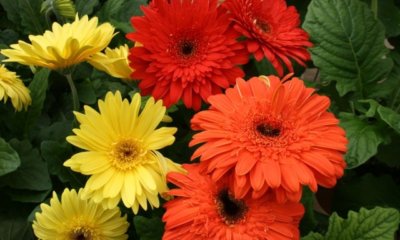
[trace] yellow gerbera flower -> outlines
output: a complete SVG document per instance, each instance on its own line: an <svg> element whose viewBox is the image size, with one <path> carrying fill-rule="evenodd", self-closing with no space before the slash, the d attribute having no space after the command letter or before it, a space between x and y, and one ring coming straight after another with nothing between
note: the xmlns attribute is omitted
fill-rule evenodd
<svg viewBox="0 0 400 240"><path fill-rule="evenodd" d="M25 111L31 103L30 91L23 83L21 79L17 76L15 72L12 72L6 69L4 65L0 64L0 100L4 100L5 103L10 97L13 106L17 111L21 111L24 107Z"/></svg>
<svg viewBox="0 0 400 240"><path fill-rule="evenodd" d="M94 17L89 20L85 14L80 20L77 14L73 23L67 23L62 26L57 23L53 23L52 27L52 31L46 31L43 35L29 36L31 44L20 40L17 44L12 44L10 49L1 50L2 54L8 57L4 62L17 62L21 64L45 67L51 69L64 69L86 60L92 55L99 52L107 46L113 37L114 28L110 23L105 23L98 26L98 18Z"/></svg>
<svg viewBox="0 0 400 240"><path fill-rule="evenodd" d="M46 240L52 240L63 239L67 240L80 239L100 240L105 239L121 240L128 239L127 231L129 224L126 215L122 217L119 208L105 209L100 205L88 200L83 200L81 197L82 189L78 193L74 190L65 189L61 197L61 202L54 191L53 196L50 201L50 205L44 203L40 205L42 212L36 214L32 226L35 234L39 239Z"/></svg>
<svg viewBox="0 0 400 240"><path fill-rule="evenodd" d="M130 74L132 73L132 69L129 67L128 56L129 48L127 44L114 49L106 48L105 53L97 53L90 57L88 61L91 65L99 70L103 71L112 76L116 78L120 78L126 80L130 79Z"/></svg>
<svg viewBox="0 0 400 240"><path fill-rule="evenodd" d="M75 112L76 117L80 124L80 129L73 129L75 135L67 137L68 142L87 151L74 155L63 164L75 171L91 176L87 182L83 194L84 199L91 198L96 202L102 202L108 209L116 206L121 199L126 207L131 208L137 213L140 206L147 211L147 200L151 207L159 207L158 194L167 191L165 176L168 171L182 171L179 165L164 157L158 150L173 143L175 139L173 135L177 129L172 127L163 127L156 129L164 117L166 110L161 100L156 102L150 97L140 114L141 97L137 92L130 103L127 99L122 100L120 92L115 94L108 92L104 100L98 101L99 113L88 106L84 106L85 114Z"/></svg>

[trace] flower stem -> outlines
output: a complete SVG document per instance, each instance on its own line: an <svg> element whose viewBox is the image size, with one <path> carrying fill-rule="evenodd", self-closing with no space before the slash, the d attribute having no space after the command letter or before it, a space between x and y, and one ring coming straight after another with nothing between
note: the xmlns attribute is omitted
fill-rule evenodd
<svg viewBox="0 0 400 240"><path fill-rule="evenodd" d="M396 92L396 94L395 94L390 107L393 109L394 109L394 106L397 101L397 99L400 93L400 87Z"/></svg>
<svg viewBox="0 0 400 240"><path fill-rule="evenodd" d="M375 19L377 19L378 15L378 0L371 0L371 9L374 14Z"/></svg>
<svg viewBox="0 0 400 240"><path fill-rule="evenodd" d="M398 113L400 109L400 104L396 107L395 112Z"/></svg>
<svg viewBox="0 0 400 240"><path fill-rule="evenodd" d="M73 105L73 110L75 111L79 111L79 99L78 95L77 90L73 81L71 73L67 73L69 74L65 74L66 79L67 79L71 89Z"/></svg>

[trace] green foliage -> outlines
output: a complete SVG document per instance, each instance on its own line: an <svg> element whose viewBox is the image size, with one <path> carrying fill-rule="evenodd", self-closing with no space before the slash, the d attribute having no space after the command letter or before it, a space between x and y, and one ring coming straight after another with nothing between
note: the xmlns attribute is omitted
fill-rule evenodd
<svg viewBox="0 0 400 240"><path fill-rule="evenodd" d="M142 13L140 9L140 5L146 5L147 1L145 0L137 0L133 1L127 0L107 0L99 11L96 15L99 16L100 21L109 21L111 24L124 33L132 32L133 30L132 25L131 27L130 21L131 17L141 15Z"/></svg>
<svg viewBox="0 0 400 240"><path fill-rule="evenodd" d="M397 230L400 219L400 214L396 209L378 207L371 210L361 208L359 212L350 211L347 219L343 219L335 213L332 214L330 218L328 230L324 237L317 233L311 233L301 240L338 240L336 239L345 240L393 240L396 229Z"/></svg>
<svg viewBox="0 0 400 240"><path fill-rule="evenodd" d="M361 176L345 177L338 185L333 200L333 209L340 214L346 214L348 210L358 210L360 205L369 208L373 208L374 206L391 207L400 210L400 188L397 184L395 178L388 174L386 174L379 176L375 176L370 173L368 173Z"/></svg>
<svg viewBox="0 0 400 240"><path fill-rule="evenodd" d="M301 238L303 240L323 240L325 239L324 236L319 233L311 232L306 236Z"/></svg>
<svg viewBox="0 0 400 240"><path fill-rule="evenodd" d="M321 75L321 79L325 81L337 81L336 87L341 97L353 91L357 98L362 98L368 94L368 88L377 84L377 82L384 79L388 74L392 67L392 59L383 57L388 54L388 50L384 45L385 31L384 27L379 21L375 20L371 11L367 5L357 0L313 0L309 6L303 27L310 33L311 39L315 45L310 51L312 55L313 63L320 69Z"/></svg>
<svg viewBox="0 0 400 240"><path fill-rule="evenodd" d="M105 21L110 19L110 18L115 16L122 9L124 1L126 0L108 0L102 7L98 13L97 14L98 18L99 16L100 21Z"/></svg>
<svg viewBox="0 0 400 240"><path fill-rule="evenodd" d="M27 204L24 204L12 201L4 195L0 199L1 208L0 211L0 239L9 240L29 240L34 239L30 223L26 221L26 217L30 211L30 207L27 207Z"/></svg>
<svg viewBox="0 0 400 240"><path fill-rule="evenodd" d="M314 209L314 203L315 205L314 198L314 193L310 192L312 191L305 187L304 186L301 202L305 207L305 213L301 221L300 226L301 232L305 233L309 232L315 228L317 224L317 220L315 216Z"/></svg>
<svg viewBox="0 0 400 240"><path fill-rule="evenodd" d="M397 146L400 146L400 136L396 135L392 137L390 143L389 143L385 145L381 145L378 151L376 158L390 167L399 168L400 168L400 148Z"/></svg>
<svg viewBox="0 0 400 240"><path fill-rule="evenodd" d="M380 127L376 125L368 123L367 121L362 119L357 116L350 113L342 113L339 115L340 119L340 125L345 129L348 140L349 138L348 151L346 155L347 168L353 168L359 166L364 163L377 153L377 149L379 145L386 139Z"/></svg>
<svg viewBox="0 0 400 240"><path fill-rule="evenodd" d="M92 84L89 80L85 80L77 84L77 87L79 99L82 103L87 104L93 104L97 102L97 97L94 89Z"/></svg>
<svg viewBox="0 0 400 240"><path fill-rule="evenodd" d="M79 16L89 15L93 13L94 9L98 4L99 6L99 1L97 0L76 0L75 3L76 11L78 12Z"/></svg>
<svg viewBox="0 0 400 240"><path fill-rule="evenodd" d="M30 92L32 100L32 104L29 109L24 115L25 122L24 125L25 133L31 130L40 116L43 108L44 102L46 97L46 93L48 85L48 79L50 72L48 69L42 69L36 73L29 87Z"/></svg>
<svg viewBox="0 0 400 240"><path fill-rule="evenodd" d="M18 0L18 3L19 13L21 17L21 24L23 28L24 29L25 29L27 34L41 34L44 32L45 28L45 20L44 16L41 12L41 6L43 1L41 0Z"/></svg>
<svg viewBox="0 0 400 240"><path fill-rule="evenodd" d="M19 217L20 218L16 218L13 216L5 216L2 218L0 218L0 236L2 236L1 240L16 240L14 239L26 240L33 239L32 231L30 226L26 219Z"/></svg>
<svg viewBox="0 0 400 240"><path fill-rule="evenodd" d="M4 9L7 14L7 18L15 25L18 26L18 30L20 29L19 25L21 22L21 18L18 5L18 1L14 0L0 0L0 3Z"/></svg>
<svg viewBox="0 0 400 240"><path fill-rule="evenodd" d="M11 29L0 30L0 44L9 45L18 41L18 33L15 31Z"/></svg>
<svg viewBox="0 0 400 240"><path fill-rule="evenodd" d="M6 186L16 189L22 189L38 191L46 191L52 188L50 177L47 169L47 165L42 159L37 149L33 149L30 143L26 140L21 142L17 140L13 140L9 142L16 150L20 156L21 160L21 165L17 169L17 170L10 173L1 177L0 178L0 182Z"/></svg>
<svg viewBox="0 0 400 240"><path fill-rule="evenodd" d="M15 171L20 165L20 159L17 153L4 139L0 138L0 176L2 176L11 172Z"/></svg>
<svg viewBox="0 0 400 240"><path fill-rule="evenodd" d="M39 34L43 33L46 27L46 23L44 15L41 14L41 8L42 0L1 0L0 2L1 6L5 9L7 14L7 18L15 25L18 30L22 30L26 34Z"/></svg>
<svg viewBox="0 0 400 240"><path fill-rule="evenodd" d="M43 158L45 159L48 165L48 169L50 174L55 175L61 182L69 184L75 188L79 188L84 186L85 179L81 176L73 172L69 169L63 166L63 164L72 154L72 149L70 145L64 142L62 143L52 140L47 141L43 141L41 144L41 150Z"/></svg>
<svg viewBox="0 0 400 240"><path fill-rule="evenodd" d="M134 222L135 228L137 232L140 237L140 240L160 240L162 236L164 228L164 226L160 218L156 217L148 218L140 216L136 216L135 218L134 216Z"/></svg>
<svg viewBox="0 0 400 240"><path fill-rule="evenodd" d="M381 1L377 1L377 10L378 8L377 14L379 19L381 20L385 27L386 31L386 36L388 37L392 37L400 35L400 10L395 4L395 0L383 0L385 1L379 0ZM365 3L370 4L372 0L363 0Z"/></svg>

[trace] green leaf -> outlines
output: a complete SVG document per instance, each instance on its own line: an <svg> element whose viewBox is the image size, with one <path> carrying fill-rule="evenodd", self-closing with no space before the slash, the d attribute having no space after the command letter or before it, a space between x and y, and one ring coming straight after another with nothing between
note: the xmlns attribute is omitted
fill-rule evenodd
<svg viewBox="0 0 400 240"><path fill-rule="evenodd" d="M18 26L21 22L20 9L19 11L18 5L18 1L14 0L0 0L0 3L4 9L7 13L7 18L13 23Z"/></svg>
<svg viewBox="0 0 400 240"><path fill-rule="evenodd" d="M29 240L34 239L33 236L32 230L30 224L24 218L20 217L13 217L9 218L6 218L0 219L0 239L3 240Z"/></svg>
<svg viewBox="0 0 400 240"><path fill-rule="evenodd" d="M314 194L308 187L304 187L303 190L301 201L305 208L305 212L303 217L301 220L300 226L301 232L305 233L309 232L315 228L317 224L317 221L314 215Z"/></svg>
<svg viewBox="0 0 400 240"><path fill-rule="evenodd" d="M141 240L154 240L161 239L163 234L164 229L164 225L159 217L155 217L149 218L151 219L141 216L135 216L134 219L134 223L137 234L139 235Z"/></svg>
<svg viewBox="0 0 400 240"><path fill-rule="evenodd" d="M365 89L375 85L386 77L392 67L393 63L391 59L385 56L389 50L384 46L385 30L382 24L374 19L373 14L367 5L357 0L314 0L310 3L303 27L309 32L312 41L315 45L310 50L314 64L320 69L322 81L337 81L336 87L341 97L350 91L356 91L356 95L361 98L365 93Z"/></svg>
<svg viewBox="0 0 400 240"><path fill-rule="evenodd" d="M71 155L72 151L67 143L61 143L54 141L45 141L41 143L41 150L43 158L45 159L48 164L49 172L54 175L59 175L61 178L62 174L62 170L67 168L63 166L64 161L66 161L69 157Z"/></svg>
<svg viewBox="0 0 400 240"><path fill-rule="evenodd" d="M400 134L400 114L397 113L391 109L387 107L381 106L380 105L377 109L377 111L381 119L385 122L393 129L399 134Z"/></svg>
<svg viewBox="0 0 400 240"><path fill-rule="evenodd" d="M257 61L253 61L255 62L254 66L255 64L258 74L259 75L277 75L277 73L275 69L269 61L265 58L264 59L258 62Z"/></svg>
<svg viewBox="0 0 400 240"><path fill-rule="evenodd" d="M391 142L386 145L381 145L378 150L377 159L378 159L383 162L390 167L400 168L400 148L397 146L400 146L400 136L398 135L393 135L395 136L391 136Z"/></svg>
<svg viewBox="0 0 400 240"><path fill-rule="evenodd" d="M16 140L11 140L10 143L13 147L18 153L21 159L21 164L16 171L10 173L1 177L0 178L0 182L9 187L17 189L23 189L39 191L44 191L48 190L52 188L51 180L48 172L46 163L42 160L38 150L32 148L30 143L27 140L20 142Z"/></svg>
<svg viewBox="0 0 400 240"><path fill-rule="evenodd" d="M386 36L388 37L392 37L400 35L400 9L394 4L394 0L379 0L377 1L378 7L378 17L381 21L385 27L386 31ZM372 0L363 0L366 4L370 4Z"/></svg>
<svg viewBox="0 0 400 240"><path fill-rule="evenodd" d="M303 240L324 240L324 236L318 233L312 232L309 233L309 234L304 237L300 238Z"/></svg>
<svg viewBox="0 0 400 240"><path fill-rule="evenodd" d="M394 0L386 0L384 1L378 1L378 16L379 18L385 26L386 30L386 34L388 37L392 37L400 35L400 9L394 5Z"/></svg>
<svg viewBox="0 0 400 240"><path fill-rule="evenodd" d="M76 0L75 3L76 10L79 14L79 16L90 15L92 14L94 9L99 3L99 1L97 0Z"/></svg>
<svg viewBox="0 0 400 240"><path fill-rule="evenodd" d="M101 22L109 21L110 19L111 18L119 12L123 6L123 3L126 1L124 0L107 0L103 5L99 12L96 14Z"/></svg>
<svg viewBox="0 0 400 240"><path fill-rule="evenodd" d="M20 165L20 159L17 153L4 139L0 138L0 176L10 173L16 170Z"/></svg>
<svg viewBox="0 0 400 240"><path fill-rule="evenodd" d="M376 101L371 99L367 99L369 100L361 100L358 102L364 103L368 103L369 105L369 109L364 114L368 117L373 117L376 115L384 122L390 127L395 130L399 135L400 133L400 114L387 107L383 106Z"/></svg>
<svg viewBox="0 0 400 240"><path fill-rule="evenodd" d="M2 31L0 29L0 43L8 45L12 44L18 41L19 37L18 33L11 29L6 29Z"/></svg>
<svg viewBox="0 0 400 240"><path fill-rule="evenodd" d="M139 16L143 15L143 13L140 7L142 6L146 6L148 2L147 0L142 0L132 1L128 0L127 2L126 0L118 15L118 20L123 20L128 19L128 20L133 16Z"/></svg>
<svg viewBox="0 0 400 240"><path fill-rule="evenodd" d="M30 34L42 34L46 28L45 27L45 20L44 15L41 14L41 6L43 1L41 0L16 0L18 1L19 13L21 17L21 24L24 28L25 33Z"/></svg>
<svg viewBox="0 0 400 240"><path fill-rule="evenodd" d="M49 126L47 126L40 130L39 137L39 139L44 140L54 140L56 141L65 143L65 140L68 135L72 134L72 121L66 120L61 120L63 121L54 122Z"/></svg>
<svg viewBox="0 0 400 240"><path fill-rule="evenodd" d="M121 30L125 33L132 32L133 28L130 22L131 17L143 15L142 10L141 12L140 6L145 5L147 5L147 0L138 0L134 1L126 0L125 1L122 5L117 14L114 14L113 18L109 20L115 27Z"/></svg>
<svg viewBox="0 0 400 240"><path fill-rule="evenodd" d="M32 206L15 202L9 200L6 196L2 195L0 199L0 205L2 206L0 209L0 240L30 240L34 239L32 231L31 224L27 220L28 215L32 210Z"/></svg>
<svg viewBox="0 0 400 240"><path fill-rule="evenodd" d="M324 239L327 240L368 240L393 240L400 221L400 215L397 209L377 207L371 210L361 208L359 212L350 211L348 215L348 219L343 219L335 213L331 214L329 227Z"/></svg>
<svg viewBox="0 0 400 240"><path fill-rule="evenodd" d="M387 174L379 176L375 176L369 173L364 175L357 175L351 178L343 178L338 184L335 189L335 193L332 201L333 205L333 210L340 214L344 214L351 210L358 210L360 206L371 208L377 206L393 207L394 208L400 209L400 188L394 180L393 177Z"/></svg>
<svg viewBox="0 0 400 240"><path fill-rule="evenodd" d="M396 51L391 51L389 55L391 59L392 59L394 63L393 67L391 71L386 79L371 87L367 89L366 98L377 99L385 99L389 103L393 103L391 105L400 104L400 52Z"/></svg>
<svg viewBox="0 0 400 240"><path fill-rule="evenodd" d="M123 33L126 33L133 32L133 28L129 21L123 22L124 21L119 21L112 19L110 19L110 23L115 27L118 29L122 30Z"/></svg>
<svg viewBox="0 0 400 240"><path fill-rule="evenodd" d="M31 223L34 221L36 213L40 212L42 211L40 205L40 204L38 205L32 210L27 219L28 222ZM49 204L49 201L50 199L46 199L49 200L45 202L47 204Z"/></svg>
<svg viewBox="0 0 400 240"><path fill-rule="evenodd" d="M346 132L346 136L349 140L348 151L345 157L347 164L347 168L351 169L361 165L364 163L376 154L378 146L385 140L384 134L379 126L371 124L350 113L339 113L340 125L344 128Z"/></svg>
<svg viewBox="0 0 400 240"><path fill-rule="evenodd" d="M3 190L13 201L31 203L40 203L44 201L49 194L51 190L40 191L36 191L23 189L24 190L18 189L6 189L4 190Z"/></svg>
<svg viewBox="0 0 400 240"><path fill-rule="evenodd" d="M32 82L30 83L29 88L32 100L32 105L28 109L24 116L25 120L25 133L31 131L36 123L41 114L44 103L46 97L46 93L48 85L48 79L50 72L50 70L43 68L35 74Z"/></svg>
<svg viewBox="0 0 400 240"><path fill-rule="evenodd" d="M96 103L97 99L94 89L90 81L88 80L86 80L77 84L76 85L78 92L79 100L84 103L87 104L92 104Z"/></svg>
<svg viewBox="0 0 400 240"><path fill-rule="evenodd" d="M68 168L62 165L72 154L71 145L65 142L60 143L56 141L43 141L41 144L41 150L43 158L46 160L50 174L55 175L59 178L61 182L65 183L68 182L75 188L79 188L84 186L85 181L85 177L74 172L73 172Z"/></svg>

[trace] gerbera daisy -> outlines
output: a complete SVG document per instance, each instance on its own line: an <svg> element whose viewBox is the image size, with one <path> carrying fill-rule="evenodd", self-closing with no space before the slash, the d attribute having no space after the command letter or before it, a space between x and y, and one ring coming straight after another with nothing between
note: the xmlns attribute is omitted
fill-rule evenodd
<svg viewBox="0 0 400 240"><path fill-rule="evenodd" d="M236 197L241 198L251 190L254 198L261 196L270 188L278 189L277 194L278 201L291 200L298 200L301 195L301 185L308 185L313 191L317 191L317 183L327 188L336 185L336 179L342 176L345 166L344 155L346 151L347 140L343 129L338 126L339 121L333 114L327 111L330 104L329 97L314 94L314 89L305 87L304 82L297 78L288 81L282 80L274 76L266 77L253 77L247 82L239 78L234 88L227 89L226 93L209 97L210 109L198 113L191 119L192 129L202 131L193 136L190 146L203 143L193 154L192 159L199 157L205 170L212 175L213 180L217 181L225 175L233 178L233 188Z"/></svg>
<svg viewBox="0 0 400 240"><path fill-rule="evenodd" d="M112 76L116 78L124 79L129 81L132 70L129 65L128 58L129 47L125 43L125 45L118 47L114 49L106 48L105 53L97 53L90 57L88 61L92 66L101 71L103 71Z"/></svg>
<svg viewBox="0 0 400 240"><path fill-rule="evenodd" d="M69 240L87 239L94 240L108 239L119 240L128 239L127 231L129 224L126 215L122 217L119 208L105 209L100 205L88 200L81 200L81 189L78 193L74 190L65 189L61 197L61 202L54 191L49 205L42 203L40 206L42 211L35 214L35 219L32 226L35 234L39 239L46 240L64 239Z"/></svg>
<svg viewBox="0 0 400 240"><path fill-rule="evenodd" d="M1 50L1 53L9 58L4 62L17 62L21 64L45 67L51 69L64 69L87 60L89 56L99 52L107 46L113 37L114 27L108 23L104 23L98 26L98 18L94 17L89 20L85 14L80 20L77 14L74 22L61 25L55 22L52 26L52 31L47 30L43 35L29 36L31 44L20 40L17 44L12 44L10 49Z"/></svg>
<svg viewBox="0 0 400 240"><path fill-rule="evenodd" d="M186 240L198 239L209 240L230 239L251 240L255 239L264 240L273 240L280 239L284 240L299 239L299 235L298 224L304 212L303 206L299 203L294 203L288 202L284 204L279 204L268 198L267 196L261 199L254 199L249 197L239 200L232 195L228 186L224 182L214 183L209 176L199 174L199 168L195 165L183 165L188 172L187 176L180 173L172 173L168 174L167 180L179 187L170 191L171 196L172 195L177 197L164 205L166 212L163 217L163 221L166 222L163 240L173 240L177 239Z"/></svg>
<svg viewBox="0 0 400 240"><path fill-rule="evenodd" d="M86 105L84 114L75 112L75 116L80 124L80 128L72 130L76 135L67 137L68 142L86 151L74 155L63 164L75 171L91 176L87 182L82 196L86 199L91 197L96 203L101 202L107 207L111 208L115 207L121 199L126 207L133 209L134 213L138 213L139 205L146 210L148 200L151 207L159 207L158 194L167 191L165 176L168 171L172 170L179 171L179 166L163 156L158 150L173 143L175 139L173 135L177 129L172 127L163 127L156 129L165 115L166 110L161 101L154 102L153 97L149 99L140 114L141 97L137 92L130 103L126 99L122 100L120 92L114 93L108 92L104 101L98 100L99 112Z"/></svg>
<svg viewBox="0 0 400 240"><path fill-rule="evenodd" d="M15 73L10 71L6 69L4 65L0 64L0 100L3 100L5 103L10 98L12 104L16 111L20 111L27 108L31 103L30 91L23 83L21 79Z"/></svg>
<svg viewBox="0 0 400 240"><path fill-rule="evenodd" d="M253 53L256 60L259 61L265 57L270 61L281 77L284 71L283 64L288 68L289 72L294 72L290 58L294 60L300 64L305 66L305 61L309 60L310 56L305 47L312 46L308 35L304 30L300 28L300 18L294 6L287 7L285 0L226 0L222 6L226 8L230 12L234 23L234 27L238 32L246 37L246 43L248 52Z"/></svg>
<svg viewBox="0 0 400 240"><path fill-rule="evenodd" d="M217 0L154 0L152 6L142 7L145 16L133 17L131 21L136 32L126 35L130 40L139 42L143 45L132 48L129 57L131 67L136 70L132 73L132 78L140 80L139 87L144 95L150 94L157 99L162 99L167 107L182 99L186 107L199 110L202 100L206 101L209 96L218 93L233 84L237 77L242 77L245 73L237 66L248 62L248 56L242 44L236 41L239 35L231 27L228 15L217 7Z"/></svg>

